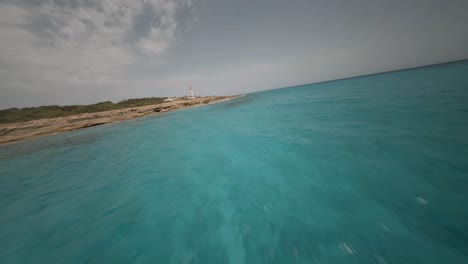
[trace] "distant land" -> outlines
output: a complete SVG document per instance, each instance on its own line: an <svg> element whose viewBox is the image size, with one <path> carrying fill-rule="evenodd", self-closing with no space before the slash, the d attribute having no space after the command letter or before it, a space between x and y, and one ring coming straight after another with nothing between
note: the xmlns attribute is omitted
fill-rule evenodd
<svg viewBox="0 0 468 264"><path fill-rule="evenodd" d="M0 124L12 123L29 121L38 119L62 117L79 114L88 113L92 113L134 107L156 104L162 103L167 97L151 97L149 98L129 99L114 103L109 101L86 105L70 105L66 106L52 105L35 107L15 108L0 110Z"/></svg>
<svg viewBox="0 0 468 264"><path fill-rule="evenodd" d="M184 97L168 98L158 97L135 99L130 99L115 103L109 101L88 105L82 105L60 106L56 105L50 106L31 107L18 109L16 108L0 110L0 144L14 142L31 138L84 128L146 116L147 115L160 113L194 106L210 104L237 98L239 96L207 96L203 97Z"/></svg>

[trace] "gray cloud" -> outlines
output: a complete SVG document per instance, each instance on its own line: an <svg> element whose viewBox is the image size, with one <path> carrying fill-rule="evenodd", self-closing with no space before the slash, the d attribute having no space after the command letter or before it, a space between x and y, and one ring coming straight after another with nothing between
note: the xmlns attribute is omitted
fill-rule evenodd
<svg viewBox="0 0 468 264"><path fill-rule="evenodd" d="M128 67L140 60L142 55L155 57L167 51L175 40L175 33L178 27L175 17L178 9L190 7L191 1L153 0L144 1L102 0L97 1L63 0L61 1L44 1L39 4L24 2L17 4L10 2L0 4L0 29L2 36L0 43L1 90L13 93L23 94L27 91L34 92L41 91L51 94L61 86L63 90L80 89L92 86L96 89L121 83ZM150 9L151 18L137 19ZM144 30L134 35L137 29ZM2 104L10 103L2 100Z"/></svg>

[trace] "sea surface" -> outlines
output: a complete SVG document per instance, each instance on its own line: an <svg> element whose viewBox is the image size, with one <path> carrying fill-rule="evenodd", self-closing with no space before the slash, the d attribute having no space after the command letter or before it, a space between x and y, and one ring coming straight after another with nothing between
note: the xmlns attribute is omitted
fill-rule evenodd
<svg viewBox="0 0 468 264"><path fill-rule="evenodd" d="M0 146L0 263L282 263L374 263L378 264L427 263L468 263L468 61L456 63L250 94L235 100L158 115Z"/></svg>

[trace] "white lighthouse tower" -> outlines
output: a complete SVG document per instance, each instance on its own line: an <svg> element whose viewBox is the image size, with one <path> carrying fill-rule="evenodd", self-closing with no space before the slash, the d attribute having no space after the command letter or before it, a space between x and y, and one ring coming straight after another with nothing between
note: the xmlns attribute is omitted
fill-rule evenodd
<svg viewBox="0 0 468 264"><path fill-rule="evenodd" d="M191 85L189 85L189 96L190 98L194 98L195 97L194 94L193 90Z"/></svg>

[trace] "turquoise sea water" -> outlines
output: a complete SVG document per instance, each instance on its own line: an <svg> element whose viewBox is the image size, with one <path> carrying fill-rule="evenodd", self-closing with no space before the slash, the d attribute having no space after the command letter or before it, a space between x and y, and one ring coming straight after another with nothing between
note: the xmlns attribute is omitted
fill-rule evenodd
<svg viewBox="0 0 468 264"><path fill-rule="evenodd" d="M56 135L0 147L0 263L331 263L468 263L468 62L458 63L251 94L232 101Z"/></svg>

